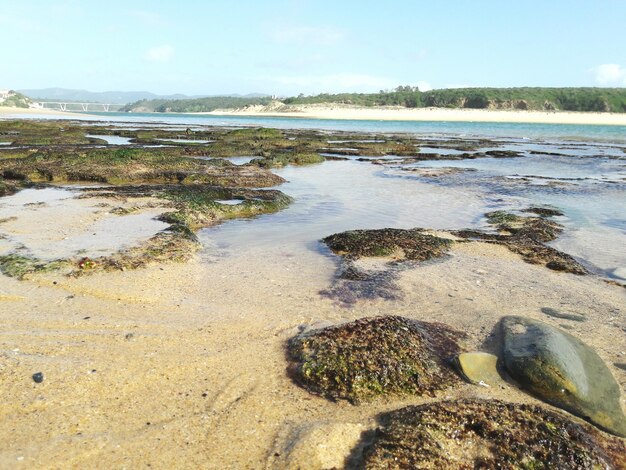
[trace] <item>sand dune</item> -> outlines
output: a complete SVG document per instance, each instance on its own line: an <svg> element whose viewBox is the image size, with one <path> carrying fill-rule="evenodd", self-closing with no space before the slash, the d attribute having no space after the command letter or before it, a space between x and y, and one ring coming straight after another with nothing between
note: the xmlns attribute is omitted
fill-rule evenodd
<svg viewBox="0 0 626 470"><path fill-rule="evenodd" d="M382 107L361 107L339 104L297 105L284 105L280 103L273 103L266 106L250 106L235 110L224 109L202 114L248 116L268 116L322 119L414 121L489 122L532 123L573 124L608 125L619 125L626 126L626 113L602 113L526 111L516 110L488 110L466 109Z"/></svg>

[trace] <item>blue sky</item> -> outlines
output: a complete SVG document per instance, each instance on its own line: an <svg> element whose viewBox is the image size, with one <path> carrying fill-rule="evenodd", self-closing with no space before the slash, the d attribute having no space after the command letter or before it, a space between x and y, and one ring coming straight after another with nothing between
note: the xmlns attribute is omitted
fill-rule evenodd
<svg viewBox="0 0 626 470"><path fill-rule="evenodd" d="M376 91L401 85L416 85L423 89L462 86L626 86L626 0L521 0L376 1L370 0L269 0L105 1L3 0L0 4L0 88L33 88L58 87L94 90L143 90L161 93L210 94L259 92L283 95L347 91Z"/></svg>

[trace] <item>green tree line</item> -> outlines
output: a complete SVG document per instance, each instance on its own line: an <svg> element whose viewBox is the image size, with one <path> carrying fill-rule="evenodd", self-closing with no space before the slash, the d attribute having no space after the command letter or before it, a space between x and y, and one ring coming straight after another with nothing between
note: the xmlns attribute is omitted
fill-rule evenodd
<svg viewBox="0 0 626 470"><path fill-rule="evenodd" d="M415 86L400 86L393 90L382 90L377 93L357 93L321 94L309 96L301 95L281 99L286 104L304 104L337 103L358 106L398 106L410 108L431 107L481 109L491 109L554 110L590 112L626 112L626 88L595 88L591 87L571 88L522 87L512 88L471 88L439 89L422 92ZM229 97L225 96L195 99L173 100L142 100L125 106L121 111L150 112L206 112L218 109L230 109L253 105L266 105L272 101L269 97L250 98L246 97Z"/></svg>
<svg viewBox="0 0 626 470"><path fill-rule="evenodd" d="M250 105L265 105L272 101L270 97L249 98L241 97L215 96L217 97L211 97L192 99L166 100L162 99L148 100L141 100L124 106L121 110L123 112L133 111L156 112L174 112L178 113L191 112L209 112L218 109L231 109L238 108Z"/></svg>

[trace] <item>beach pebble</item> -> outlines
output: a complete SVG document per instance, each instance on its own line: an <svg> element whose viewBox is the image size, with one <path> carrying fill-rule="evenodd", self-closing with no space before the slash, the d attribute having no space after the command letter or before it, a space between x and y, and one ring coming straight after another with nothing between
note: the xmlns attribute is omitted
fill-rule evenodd
<svg viewBox="0 0 626 470"><path fill-rule="evenodd" d="M489 387L500 384L505 384L497 370L498 357L489 353L479 352L469 352L460 354L454 360L455 365L463 377L471 383Z"/></svg>
<svg viewBox="0 0 626 470"><path fill-rule="evenodd" d="M41 372L37 372L32 375L32 379L33 379L35 383L42 383L44 380L44 374Z"/></svg>

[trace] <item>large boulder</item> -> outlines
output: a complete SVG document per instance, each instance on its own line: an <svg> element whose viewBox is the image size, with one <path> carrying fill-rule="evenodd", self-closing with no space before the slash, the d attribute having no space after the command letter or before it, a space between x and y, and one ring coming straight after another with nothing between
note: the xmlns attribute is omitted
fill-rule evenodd
<svg viewBox="0 0 626 470"><path fill-rule="evenodd" d="M361 319L353 322L311 331L299 335L289 340L288 351L291 362L291 373L297 382L310 391L332 399L342 398L356 403L385 394L431 394L461 381L448 364L448 359L460 353L457 341L463 334L439 323L427 323L396 316L384 316Z"/></svg>
<svg viewBox="0 0 626 470"><path fill-rule="evenodd" d="M626 419L620 404L620 388L606 365L594 350L570 334L539 321L517 316L508 316L501 321L504 336L503 353L504 364L511 376L525 388L538 397L589 421L605 430L626 438Z"/></svg>

